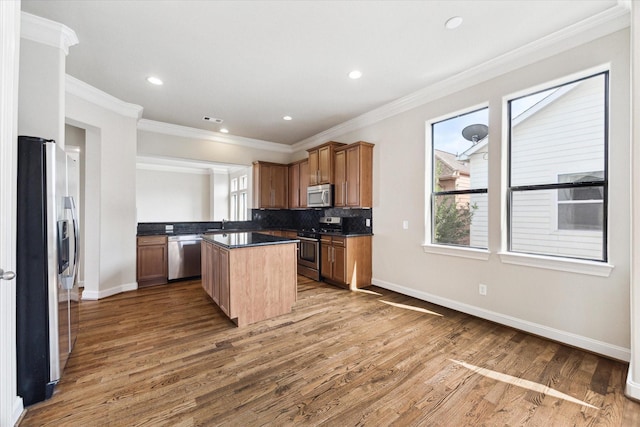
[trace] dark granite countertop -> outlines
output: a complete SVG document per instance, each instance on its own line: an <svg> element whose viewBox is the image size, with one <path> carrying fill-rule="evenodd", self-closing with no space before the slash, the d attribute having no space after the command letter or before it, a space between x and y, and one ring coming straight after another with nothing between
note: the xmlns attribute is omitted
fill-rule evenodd
<svg viewBox="0 0 640 427"><path fill-rule="evenodd" d="M235 233L210 233L202 235L203 240L230 249L257 246L292 243L296 243L300 240L263 234L256 232L237 232Z"/></svg>

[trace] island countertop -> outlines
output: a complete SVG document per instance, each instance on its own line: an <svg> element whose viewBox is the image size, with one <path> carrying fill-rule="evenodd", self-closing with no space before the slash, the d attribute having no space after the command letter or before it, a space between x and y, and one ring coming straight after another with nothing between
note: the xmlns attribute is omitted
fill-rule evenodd
<svg viewBox="0 0 640 427"><path fill-rule="evenodd" d="M255 232L235 232L233 233L227 233L203 234L202 236L203 240L213 243L228 249L280 244L296 243L300 240L283 237L268 235Z"/></svg>

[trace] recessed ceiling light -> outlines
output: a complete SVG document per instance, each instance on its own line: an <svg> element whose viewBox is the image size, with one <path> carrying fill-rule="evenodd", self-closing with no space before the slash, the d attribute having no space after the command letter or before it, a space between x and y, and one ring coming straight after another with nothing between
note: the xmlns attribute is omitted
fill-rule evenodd
<svg viewBox="0 0 640 427"><path fill-rule="evenodd" d="M287 115L285 116L283 116L283 120L287 121L291 121L292 119L292 117Z"/></svg>
<svg viewBox="0 0 640 427"><path fill-rule="evenodd" d="M362 77L362 72L358 70L354 70L349 73L349 78L354 79L358 79Z"/></svg>
<svg viewBox="0 0 640 427"><path fill-rule="evenodd" d="M146 80L150 83L154 85L163 85L163 81L157 77L152 76L148 76Z"/></svg>
<svg viewBox="0 0 640 427"><path fill-rule="evenodd" d="M462 23L463 22L463 18L459 16L454 16L446 21L444 26L448 29L455 29L459 27Z"/></svg>
<svg viewBox="0 0 640 427"><path fill-rule="evenodd" d="M222 133L229 133L229 130L226 128L221 128L220 131Z"/></svg>

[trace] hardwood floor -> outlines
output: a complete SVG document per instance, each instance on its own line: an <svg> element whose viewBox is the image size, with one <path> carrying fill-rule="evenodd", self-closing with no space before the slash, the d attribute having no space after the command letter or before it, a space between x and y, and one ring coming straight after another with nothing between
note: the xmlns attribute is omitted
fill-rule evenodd
<svg viewBox="0 0 640 427"><path fill-rule="evenodd" d="M623 397L627 365L386 290L370 288L375 293L351 292L299 276L299 294L292 313L238 329L209 299L196 280L126 292L100 301L81 302L81 331L63 376L51 400L30 406L20 426L190 426L231 425L426 426L640 426L640 404Z"/></svg>

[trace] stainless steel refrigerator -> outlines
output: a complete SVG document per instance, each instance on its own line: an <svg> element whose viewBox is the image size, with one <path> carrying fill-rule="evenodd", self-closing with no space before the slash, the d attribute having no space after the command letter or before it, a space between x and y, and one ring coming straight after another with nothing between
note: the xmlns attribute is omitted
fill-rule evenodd
<svg viewBox="0 0 640 427"><path fill-rule="evenodd" d="M26 406L49 398L60 378L77 336L79 321L78 309L79 295L77 277L79 230L74 198L69 195L70 183L68 179L68 163L73 161L54 141L36 137L20 136L18 140L16 277L17 389Z"/></svg>

